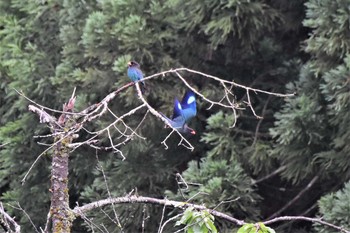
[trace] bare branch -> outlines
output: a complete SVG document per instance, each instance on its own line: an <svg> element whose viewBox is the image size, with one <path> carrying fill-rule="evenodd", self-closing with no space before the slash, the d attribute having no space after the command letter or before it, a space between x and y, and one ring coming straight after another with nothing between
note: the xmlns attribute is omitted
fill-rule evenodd
<svg viewBox="0 0 350 233"><path fill-rule="evenodd" d="M198 205L185 202L173 201L167 200L148 197L138 196L133 195L133 196L120 197L116 198L110 198L94 202L81 206L75 207L72 211L76 216L80 216L86 212L90 211L94 209L102 207L106 205L110 205L112 203L117 204L145 203L162 205L175 207L176 208L184 209L188 207L192 207L198 210L207 210L211 214L215 216L226 220L232 223L239 225L244 225L244 220L239 220L228 215L215 210L209 209L202 205Z"/></svg>
<svg viewBox="0 0 350 233"><path fill-rule="evenodd" d="M206 101L212 104L213 105L217 105L227 108L231 108L231 106L230 105L222 104L221 102L213 101L207 98L191 86L178 72L175 72L175 73L190 90L191 90ZM219 82L222 83L224 82Z"/></svg>
<svg viewBox="0 0 350 233"><path fill-rule="evenodd" d="M7 143L2 144L1 143L0 148L4 147L9 144L11 143L9 142Z"/></svg>
<svg viewBox="0 0 350 233"><path fill-rule="evenodd" d="M48 123L52 124L56 123L56 119L52 116L50 115L42 109L40 109L37 107L33 105L29 105L28 107L29 111L31 111L39 115L40 121L38 122L43 123Z"/></svg>
<svg viewBox="0 0 350 233"><path fill-rule="evenodd" d="M175 129L171 129L173 130L165 137L165 139L160 143L164 145L166 151L168 148L169 148L167 144L166 143L166 142L175 131Z"/></svg>
<svg viewBox="0 0 350 233"><path fill-rule="evenodd" d="M41 109L45 109L49 111L63 114L74 115L78 114L80 113L75 113L63 111L58 110L50 108L49 108L38 103L27 97L22 91L17 91L19 90L14 89L18 94L37 106Z"/></svg>
<svg viewBox="0 0 350 233"><path fill-rule="evenodd" d="M240 108L238 103L235 103L235 96L231 89L235 87L241 88L246 90L248 100L247 105L252 111L255 116L258 117L255 112L250 99L249 92L261 93L281 97L287 97L295 95L293 94L283 94L265 91L245 86L210 75L197 71L186 68L177 68L155 74L144 78L146 80L159 77L169 73L174 73L186 86L197 94L201 98L212 105L209 108L216 105L232 110L234 117L234 122L232 126L234 128L237 118L236 110ZM46 112L47 111L62 113L64 115L73 115L75 119L81 119L67 131L76 134L82 129L85 129L84 124L104 115L106 112L110 112L117 119L109 127L115 128L125 140L117 144L116 144L110 139L111 147L101 147L94 145L98 142L96 134L91 137L91 138L79 143L74 143L71 147L73 151L82 145L88 145L96 149L111 149L125 157L117 147L124 144L128 141L131 140L134 135L140 138L143 138L128 126L121 119L132 114L139 109L138 107L121 117L116 116L108 107L108 103L116 97L121 92L135 84L130 82L104 97L99 103L92 105L80 112L76 113L69 111L60 111L48 108L39 104L25 96L21 91L14 90L20 95L35 105L29 105L29 109L40 116L40 122L45 123L57 123L56 119ZM206 97L192 87L180 73L181 72L187 72L202 76L217 82L223 89L224 95L221 100L217 101L212 100ZM190 142L175 129L171 127L164 117L163 117L152 107L148 103L143 97L136 82L136 88L140 99L144 104L140 106L146 106L152 114L159 118L173 130L162 142L166 149L168 148L166 142L169 137L175 132L180 136L180 140L179 144L191 150L195 149ZM127 129L131 131L130 135L121 132L116 125L117 122L121 122ZM99 135L105 132L110 135L109 128L104 128L96 133ZM75 88L72 95L73 97L75 93ZM70 98L73 102L76 99ZM222 101L226 100L226 104ZM62 132L54 132L58 134Z"/></svg>
<svg viewBox="0 0 350 233"><path fill-rule="evenodd" d="M37 157L30 167L21 181L22 185L25 183L26 179L30 172L33 168L34 166L42 156L46 154L49 150L53 148L58 144L62 142L62 141L68 137L74 137L74 133L77 131L69 131L71 132L67 132L63 137L62 136L59 140L52 144L40 154ZM59 135L59 133L55 133L52 135ZM55 125L58 126L58 124Z"/></svg>
<svg viewBox="0 0 350 233"><path fill-rule="evenodd" d="M161 226L162 226L165 214L165 211L166 207L164 204L161 217L159 224L159 226L158 233L161 233Z"/></svg>
<svg viewBox="0 0 350 233"><path fill-rule="evenodd" d="M250 97L249 89L246 90L247 98L248 100L247 105L251 110L255 117L259 119L262 119L262 117L257 115L252 105Z"/></svg>
<svg viewBox="0 0 350 233"><path fill-rule="evenodd" d="M47 233L48 232L48 228L50 223L51 217L51 212L49 211L47 215L47 217L45 225L43 232Z"/></svg>
<svg viewBox="0 0 350 233"><path fill-rule="evenodd" d="M272 177L278 174L287 168L286 167L285 165L283 166L282 166L277 169L271 173L259 179L252 183L252 185L255 185Z"/></svg>
<svg viewBox="0 0 350 233"><path fill-rule="evenodd" d="M2 202L0 202L0 221L4 224L8 231L8 232L12 232L10 225L11 224L14 228L14 232L16 233L20 233L21 228L13 218L8 214L6 212L4 209Z"/></svg>
<svg viewBox="0 0 350 233"><path fill-rule="evenodd" d="M122 151L117 148L121 146L121 145L125 145L127 141L133 139L134 135L142 139L146 139L135 132L140 126L140 124L139 124L135 130L134 130L123 122L123 119L134 114L135 112L140 110L146 106L145 104L142 104L119 117L114 114L115 113L111 114L117 119L104 128L97 131L91 132L84 128L83 129L90 134L94 136L86 140L81 142L77 142L72 145L71 146L74 150L83 145L88 145L96 149L102 149L107 150L111 149L115 152L120 154L121 156L124 161L125 157L122 152ZM97 137L103 134L104 133L106 133L108 137L110 143L110 147L103 147L92 145L97 142ZM117 130L122 135L120 136L125 138L124 140L118 143L115 143L110 132L111 127ZM120 131L116 126L116 124L121 122L126 128L126 129L131 131L132 132L128 135ZM139 122L142 123L147 115L146 113L143 119ZM73 131L75 132L79 130L80 130L80 128ZM109 111L107 106L105 111Z"/></svg>
<svg viewBox="0 0 350 233"><path fill-rule="evenodd" d="M324 221L321 219L317 218L313 218L301 216L280 216L282 217L277 217L273 219L269 220L263 222L263 224L267 225L278 222L285 221L302 221L315 222L323 225L328 226L341 232L348 233L350 233L350 231L343 228L344 227L337 226L328 222Z"/></svg>
<svg viewBox="0 0 350 233"><path fill-rule="evenodd" d="M212 215L225 220L234 224L241 226L245 224L245 222L213 209L209 209L202 205L190 204L192 203L184 202L173 201L165 199L160 199L148 197L138 196L133 195L133 196L120 197L116 198L110 198L94 202L81 206L76 207L71 211L76 215L85 218L85 213L92 210L108 205L112 203L117 204L123 204L144 203L162 205L167 206L171 206L175 208L185 209L189 207L199 210L204 210L208 211ZM266 225L278 222L285 221L293 221L298 220L303 221L316 222L330 227L338 230L345 233L350 233L350 231L343 228L322 220L318 218L312 218L301 216L284 216L280 217L277 217L273 219L262 222ZM162 227L159 228L162 229Z"/></svg>
<svg viewBox="0 0 350 233"><path fill-rule="evenodd" d="M13 206L8 204L10 206L15 209L22 211L23 213L27 218L31 224L35 231L35 232L40 233L38 229L37 228L29 215L21 206L19 202L17 202L17 206Z"/></svg>
<svg viewBox="0 0 350 233"><path fill-rule="evenodd" d="M96 224L83 213L80 216L90 228L93 231L91 232L95 232L94 229L94 227L100 231L101 232L107 232L105 231L104 231Z"/></svg>
<svg viewBox="0 0 350 233"><path fill-rule="evenodd" d="M280 209L270 216L268 219L271 219L276 217L286 209L297 201L304 193L308 191L319 178L319 175L316 175L308 184L305 188L298 193L298 195L297 195L285 205Z"/></svg>
<svg viewBox="0 0 350 233"><path fill-rule="evenodd" d="M226 80L210 75L197 71L191 69L185 68L176 68L178 69L174 69L150 76L148 77L150 77L158 75L162 75L166 73L177 72L182 71L186 71L188 72L197 74L219 82L223 82L230 85L251 91L272 95L280 97L290 97L295 95L295 93L289 94L284 94L273 92L266 91L258 89L245 86L234 82L235 81L230 81Z"/></svg>
<svg viewBox="0 0 350 233"><path fill-rule="evenodd" d="M142 233L146 232L145 231L145 226L146 220L150 218L149 214L147 217L146 214L146 205L144 205L143 208L142 215L143 213L142 224Z"/></svg>
<svg viewBox="0 0 350 233"><path fill-rule="evenodd" d="M27 177L35 165L42 156L46 154L46 152L47 152L59 143L63 141L63 140L69 136L70 135L66 135L46 149L40 154L37 157L30 167L21 181L21 182L23 186L25 182L27 178Z"/></svg>
<svg viewBox="0 0 350 233"><path fill-rule="evenodd" d="M269 94L268 98L265 103L262 111L262 117L257 119L259 119L259 120L256 127L254 139L252 145L252 146L256 144L257 140L260 127L261 124L263 120L267 107L270 101L272 96L270 95Z"/></svg>
<svg viewBox="0 0 350 233"><path fill-rule="evenodd" d="M172 221L178 218L184 214L182 213L177 215L176 215L170 218L163 223L165 224L160 225L159 228L158 233L162 233L164 229L164 228L166 225L167 224Z"/></svg>
<svg viewBox="0 0 350 233"><path fill-rule="evenodd" d="M107 180L107 178L104 171L102 164L100 162L97 151L96 149L96 157L98 165L98 170L101 171L102 175L103 175L104 181L109 198L112 198L111 194ZM116 223L112 218L112 220L120 229L123 233L123 228L120 221L117 213L115 209L114 203L111 203L113 212L115 217Z"/></svg>

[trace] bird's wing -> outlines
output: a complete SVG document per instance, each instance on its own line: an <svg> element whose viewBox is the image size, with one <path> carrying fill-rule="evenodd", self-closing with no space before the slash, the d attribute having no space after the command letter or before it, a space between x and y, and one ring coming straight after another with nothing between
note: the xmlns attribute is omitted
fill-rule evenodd
<svg viewBox="0 0 350 233"><path fill-rule="evenodd" d="M182 108L187 108L196 107L196 101L195 94L192 90L188 90L184 95L181 101Z"/></svg>
<svg viewBox="0 0 350 233"><path fill-rule="evenodd" d="M132 80L132 81L136 82L134 81L142 80L143 78L143 74L141 70L135 67L132 67L128 68L127 74Z"/></svg>
<svg viewBox="0 0 350 233"><path fill-rule="evenodd" d="M187 90L181 102L182 114L186 121L187 122L196 115L197 112L196 107L196 101L195 94L193 91L189 90L188 92Z"/></svg>
<svg viewBox="0 0 350 233"><path fill-rule="evenodd" d="M185 118L184 120L183 116L179 116L177 117L172 119L171 125L175 128L181 132L185 124Z"/></svg>
<svg viewBox="0 0 350 233"><path fill-rule="evenodd" d="M137 73L138 80L142 80L144 76L142 72L139 68L135 68L135 72Z"/></svg>
<svg viewBox="0 0 350 233"><path fill-rule="evenodd" d="M172 119L174 119L180 116L182 116L182 107L178 99L176 98L175 97L174 103L173 114Z"/></svg>

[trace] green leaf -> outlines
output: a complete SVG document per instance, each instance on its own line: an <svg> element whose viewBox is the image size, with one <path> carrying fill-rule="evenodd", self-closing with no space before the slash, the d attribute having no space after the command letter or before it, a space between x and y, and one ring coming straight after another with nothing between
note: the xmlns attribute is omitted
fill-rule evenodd
<svg viewBox="0 0 350 233"><path fill-rule="evenodd" d="M250 233L253 229L253 231L257 229L255 228L254 224L248 223L246 224L245 224L240 228L238 229L237 233Z"/></svg>
<svg viewBox="0 0 350 233"><path fill-rule="evenodd" d="M269 233L276 233L275 230L269 227L266 227L266 229L267 229Z"/></svg>
<svg viewBox="0 0 350 233"><path fill-rule="evenodd" d="M264 233L275 233L275 231L271 228L267 227L261 222L257 223L259 224L259 229L260 227L259 232Z"/></svg>
<svg viewBox="0 0 350 233"><path fill-rule="evenodd" d="M218 232L217 229L212 221L205 221L206 227L213 233L217 233Z"/></svg>

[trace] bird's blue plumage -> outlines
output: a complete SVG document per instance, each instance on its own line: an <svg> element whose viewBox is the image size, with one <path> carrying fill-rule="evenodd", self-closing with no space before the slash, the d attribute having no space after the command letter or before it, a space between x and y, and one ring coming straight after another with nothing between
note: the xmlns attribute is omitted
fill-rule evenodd
<svg viewBox="0 0 350 233"><path fill-rule="evenodd" d="M181 130L183 127L185 123L185 121L183 117L181 116L179 116L175 118L171 119L167 117L163 114L161 112L161 114L168 122L172 127L178 130Z"/></svg>
<svg viewBox="0 0 350 233"><path fill-rule="evenodd" d="M179 101L177 101L179 100L175 98L173 112L172 120L173 119L183 115L182 111L182 107Z"/></svg>
<svg viewBox="0 0 350 233"><path fill-rule="evenodd" d="M190 90L186 92L181 102L181 108L182 114L186 122L188 122L194 117L195 117L197 112L196 107L196 102L195 93L192 91Z"/></svg>
<svg viewBox="0 0 350 233"><path fill-rule="evenodd" d="M139 68L135 67L129 67L127 73L128 77L134 82L135 82L139 81L143 79L143 74Z"/></svg>
<svg viewBox="0 0 350 233"><path fill-rule="evenodd" d="M127 74L131 81L136 82L140 81L142 85L141 86L141 90L143 94L145 89L145 84L143 80L144 75L140 69L140 65L136 62L134 61L130 61L128 64Z"/></svg>
<svg viewBox="0 0 350 233"><path fill-rule="evenodd" d="M187 123L186 123L184 118L181 116L175 117L177 118L170 119L164 115L165 114L160 113L167 121L170 125L181 133L195 134L196 133L192 128L188 127Z"/></svg>
<svg viewBox="0 0 350 233"><path fill-rule="evenodd" d="M195 132L192 128L188 127L187 122L195 116L197 112L196 109L196 101L194 92L190 91L187 91L184 96L181 102L181 103L175 98L173 111L173 115L171 119L167 118L164 114L161 113L163 117L167 120L170 125L177 130L182 133L188 133L195 134Z"/></svg>

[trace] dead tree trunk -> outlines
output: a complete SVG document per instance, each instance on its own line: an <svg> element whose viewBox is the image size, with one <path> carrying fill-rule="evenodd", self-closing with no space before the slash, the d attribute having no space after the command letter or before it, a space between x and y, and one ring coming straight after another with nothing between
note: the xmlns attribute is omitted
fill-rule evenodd
<svg viewBox="0 0 350 233"><path fill-rule="evenodd" d="M52 232L70 232L72 221L69 217L70 213L69 205L68 182L68 158L69 156L66 145L65 146L66 142L59 142L56 147L53 154L52 162L51 185L52 196L51 199L51 208L50 208L52 219ZM67 138L67 141L71 141L71 140Z"/></svg>
<svg viewBox="0 0 350 233"><path fill-rule="evenodd" d="M70 150L69 145L72 141L74 136L69 130L72 125L73 127L73 118L68 114L63 113L58 120L57 124L54 128L54 132L58 135L55 138L55 143L56 143L52 159L51 186L51 193L52 191L50 212L52 220L52 232L57 233L67 233L71 232L72 223L74 219L74 215L69 207L69 201L68 174L69 154ZM72 96L68 103L63 105L63 111L68 113L73 111L75 100L75 96ZM68 132L63 134L57 134L59 132Z"/></svg>

